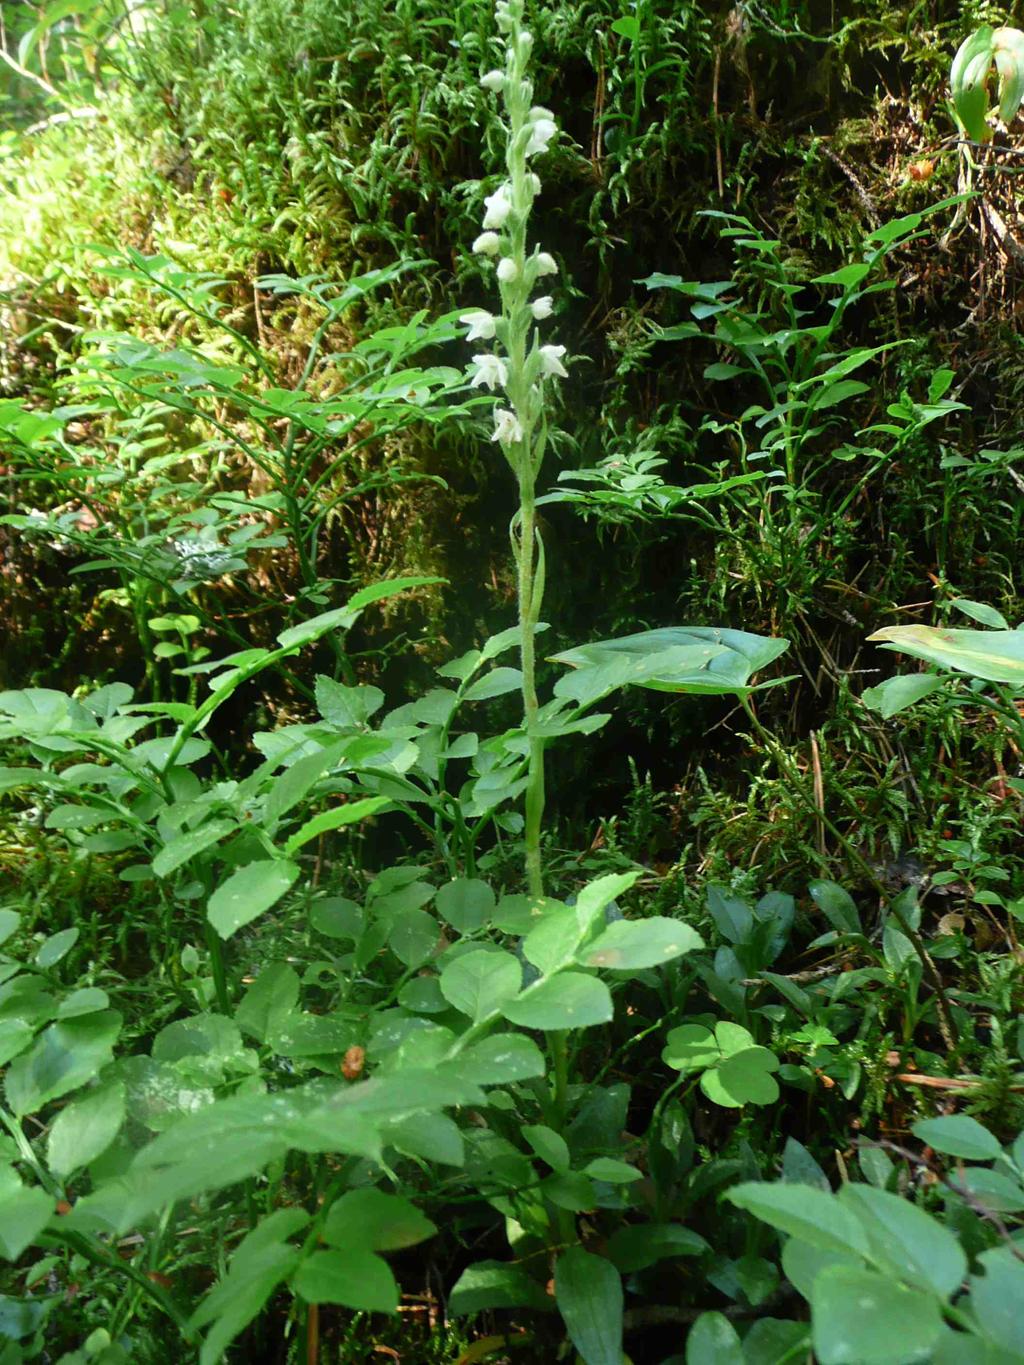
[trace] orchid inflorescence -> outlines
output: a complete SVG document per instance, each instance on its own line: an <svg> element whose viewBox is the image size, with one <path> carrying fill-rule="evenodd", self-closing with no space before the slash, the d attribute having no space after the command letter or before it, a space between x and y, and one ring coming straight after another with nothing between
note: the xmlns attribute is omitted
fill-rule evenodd
<svg viewBox="0 0 1024 1365"><path fill-rule="evenodd" d="M527 73L533 39L523 22L523 0L497 0L496 13L498 27L505 36L505 70L493 69L480 78L483 87L503 97L508 117L506 165L507 177L486 200L481 234L473 241L473 253L493 260L501 298L500 316L478 308L459 315L470 341L497 342L505 354L475 353L468 371L471 384L504 393L506 403L495 407L493 440L500 445L515 472L536 475L543 457L543 379L566 376L564 345L542 344L534 324L552 316L553 302L551 295L531 296L538 280L559 271L553 256L537 248L527 253L527 221L541 182L530 167L531 159L546 150L558 133L552 112L532 104L533 87ZM542 431L535 443L533 439L539 422Z"/></svg>

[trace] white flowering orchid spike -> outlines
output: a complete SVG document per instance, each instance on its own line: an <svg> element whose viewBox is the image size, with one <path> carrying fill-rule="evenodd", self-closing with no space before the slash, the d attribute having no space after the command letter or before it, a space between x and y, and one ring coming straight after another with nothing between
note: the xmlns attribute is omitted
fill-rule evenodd
<svg viewBox="0 0 1024 1365"><path fill-rule="evenodd" d="M468 328L466 340L471 342L478 340L488 341L494 339L496 332L496 320L491 313L477 308L459 316L459 322Z"/></svg>
<svg viewBox="0 0 1024 1365"><path fill-rule="evenodd" d="M513 412L507 409L497 408L494 411L495 429L491 439L506 446L521 441L524 435L522 426Z"/></svg>
<svg viewBox="0 0 1024 1365"><path fill-rule="evenodd" d="M544 345L539 348L538 353L541 364L541 374L545 377L555 376L560 377L568 377L568 373L563 364L561 358L566 354L566 347L561 345Z"/></svg>
<svg viewBox="0 0 1024 1365"><path fill-rule="evenodd" d="M485 386L493 392L497 387L506 387L508 380L508 372L506 364L503 360L496 356L488 354L473 355L471 386Z"/></svg>
<svg viewBox="0 0 1024 1365"><path fill-rule="evenodd" d="M546 151L559 133L552 111L533 103L534 87L527 70L533 39L523 24L524 0L496 0L496 20L505 45L505 66L483 74L480 84L500 98L505 109L507 180L486 200L482 232L472 244L475 256L494 259L501 300L500 315L476 309L460 316L469 340L497 341L504 354L474 354L469 372L471 385L505 393L503 405L494 407L492 441L498 444L518 483L519 509L513 523L512 540L518 578L519 636L522 672L523 724L528 746L528 773L525 797L524 832L527 889L531 896L543 896L540 832L544 805L544 746L537 691L535 638L543 594L543 553L536 515L536 485L547 439L545 377L566 377L565 345L539 345L534 324L552 316L555 301L549 294L530 300L536 279L559 272L552 254L538 249L528 252L528 219L542 182L530 166L530 158Z"/></svg>
<svg viewBox="0 0 1024 1365"><path fill-rule="evenodd" d="M511 187L508 183L501 185L495 193L485 198L486 211L483 223L484 229L503 229L512 211L511 192Z"/></svg>

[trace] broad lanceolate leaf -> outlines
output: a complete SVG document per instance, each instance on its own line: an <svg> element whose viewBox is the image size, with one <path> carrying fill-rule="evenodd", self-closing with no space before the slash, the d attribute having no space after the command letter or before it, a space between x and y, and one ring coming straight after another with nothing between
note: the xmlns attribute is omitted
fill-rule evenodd
<svg viewBox="0 0 1024 1365"><path fill-rule="evenodd" d="M902 1279L947 1298L959 1287L967 1272L967 1258L957 1239L946 1226L906 1199L870 1186L850 1183L844 1186L839 1196L841 1202L857 1216L865 1230L876 1258L889 1266Z"/></svg>
<svg viewBox="0 0 1024 1365"><path fill-rule="evenodd" d="M2 1166L0 1170L0 1256L9 1261L16 1261L48 1222L54 1207L54 1199L39 1188L23 1186L17 1172L10 1166Z"/></svg>
<svg viewBox="0 0 1024 1365"><path fill-rule="evenodd" d="M439 578L418 576L398 578L377 583L359 591L342 607L319 615L284 631L279 634L277 641L282 648L293 648L310 643L333 630L347 630L352 626L364 608L374 602L383 600L415 587L433 585L447 581Z"/></svg>
<svg viewBox="0 0 1024 1365"><path fill-rule="evenodd" d="M622 920L614 922L579 953L579 960L583 965L618 970L639 970L656 967L688 952L704 946L700 935L687 924L665 917L651 917L644 920Z"/></svg>
<svg viewBox="0 0 1024 1365"><path fill-rule="evenodd" d="M917 1138L941 1153L974 1161L992 1160L1000 1156L1002 1148L999 1142L982 1124L968 1115L952 1115L933 1119L920 1121L913 1125L912 1131Z"/></svg>
<svg viewBox="0 0 1024 1365"><path fill-rule="evenodd" d="M106 1150L117 1135L125 1116L125 1093L123 1084L116 1082L87 1093L59 1113L51 1126L47 1147L47 1159L50 1170L62 1178L87 1165Z"/></svg>
<svg viewBox="0 0 1024 1365"><path fill-rule="evenodd" d="M686 1365L744 1365L745 1358L740 1339L734 1327L722 1313L709 1311L699 1316L688 1334L686 1344Z"/></svg>
<svg viewBox="0 0 1024 1365"><path fill-rule="evenodd" d="M546 1030L561 1030L579 1028L607 1022L613 1017L613 1005L607 986L596 977L573 971L562 971L544 979L528 989L503 1009L504 1016L522 1027Z"/></svg>
<svg viewBox="0 0 1024 1365"><path fill-rule="evenodd" d="M577 1245L558 1256L555 1271L555 1298L569 1336L586 1365L622 1365L623 1304L624 1298L620 1274L608 1259L590 1254Z"/></svg>
<svg viewBox="0 0 1024 1365"><path fill-rule="evenodd" d="M577 668L591 668L612 662L624 656L633 659L653 658L675 649L703 647L712 651L702 663L682 655L676 665L668 658L663 677L655 670L653 675L635 680L638 684L657 690L718 695L745 691L754 673L769 665L788 648L788 640L764 638L747 632L715 627L676 627L659 629L586 645L553 656L553 660Z"/></svg>
<svg viewBox="0 0 1024 1365"><path fill-rule="evenodd" d="M904 653L936 666L977 678L1018 687L1024 686L1024 631L983 631L941 628L916 625L889 627L876 632L867 638L888 649Z"/></svg>
<svg viewBox="0 0 1024 1365"><path fill-rule="evenodd" d="M860 696L865 705L879 713L883 718L888 719L933 693L942 686L943 678L936 673L898 675L888 679L876 686L866 689Z"/></svg>
<svg viewBox="0 0 1024 1365"><path fill-rule="evenodd" d="M448 1310L451 1316L460 1316L492 1309L526 1307L536 1310L548 1310L553 1307L553 1302L540 1285L516 1265L493 1261L482 1261L468 1267L454 1286L448 1300Z"/></svg>
<svg viewBox="0 0 1024 1365"><path fill-rule="evenodd" d="M383 1258L362 1248L348 1248L316 1251L302 1262L292 1281L295 1291L308 1302L337 1304L352 1309L374 1312L395 1313L398 1307L398 1288L390 1268Z"/></svg>
<svg viewBox="0 0 1024 1365"><path fill-rule="evenodd" d="M369 797L347 802L320 813L303 824L285 843L285 852L290 856L313 839L324 833L354 824L391 808L392 802L387 797Z"/></svg>
<svg viewBox="0 0 1024 1365"><path fill-rule="evenodd" d="M194 830L187 831L170 840L153 858L153 869L158 877L165 877L237 829L236 822L229 820L214 820L207 823Z"/></svg>
<svg viewBox="0 0 1024 1365"><path fill-rule="evenodd" d="M518 994L522 980L522 966L512 954L481 949L461 955L445 967L440 978L440 989L445 998L456 1008L477 1022L499 1011L503 1004Z"/></svg>
<svg viewBox="0 0 1024 1365"><path fill-rule="evenodd" d="M938 1299L932 1294L906 1287L896 1279L865 1268L838 1265L824 1269L815 1279L811 1298L814 1350L820 1365L901 1365L905 1362L928 1360L930 1350L944 1328Z"/></svg>
<svg viewBox="0 0 1024 1365"><path fill-rule="evenodd" d="M745 1182L728 1191L726 1196L731 1202L772 1226L812 1246L846 1255L852 1252L867 1253L868 1241L860 1221L833 1196L803 1185L773 1184L757 1182Z"/></svg>
<svg viewBox="0 0 1024 1365"><path fill-rule="evenodd" d="M298 878L300 870L297 864L286 860L266 859L249 864L233 873L210 897L207 908L207 917L222 939L228 939L240 928L253 920L275 904L291 887Z"/></svg>

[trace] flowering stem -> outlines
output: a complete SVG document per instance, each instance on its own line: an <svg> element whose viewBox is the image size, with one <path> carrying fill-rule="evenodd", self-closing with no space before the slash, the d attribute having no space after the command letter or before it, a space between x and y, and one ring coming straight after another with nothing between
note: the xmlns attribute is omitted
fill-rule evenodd
<svg viewBox="0 0 1024 1365"><path fill-rule="evenodd" d="M543 388L546 379L567 374L561 360L565 347L540 344L535 324L551 315L551 297L530 298L537 279L558 272L552 256L540 250L528 251L527 228L533 202L541 183L530 167L530 158L545 151L557 131L550 111L532 105L533 86L527 75L533 38L523 24L523 0L498 0L496 11L499 30L505 37L505 69L488 72L481 80L485 88L502 94L507 114L506 179L487 200L482 232L472 247L480 256L497 258L496 273L501 299L501 317L477 309L462 316L470 340L497 341L505 355L484 353L473 356L472 384L504 389L508 406L496 407L494 436L518 482L519 508L512 525L512 545L517 571L518 620L522 681L523 725L528 745L528 774L525 798L525 878L530 896L543 895L541 835L545 797L544 742L539 732L535 640L544 588L544 554L536 523L536 482L543 460L546 437Z"/></svg>

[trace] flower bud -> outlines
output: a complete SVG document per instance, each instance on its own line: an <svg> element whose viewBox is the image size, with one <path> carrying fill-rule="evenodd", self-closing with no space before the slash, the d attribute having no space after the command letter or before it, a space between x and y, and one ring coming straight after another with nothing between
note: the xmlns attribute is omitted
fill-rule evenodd
<svg viewBox="0 0 1024 1365"><path fill-rule="evenodd" d="M493 69L480 78L480 85L484 88L496 93L500 93L504 87L506 79L504 73L497 69Z"/></svg>
<svg viewBox="0 0 1024 1365"><path fill-rule="evenodd" d="M554 275L558 273L558 266L554 259L549 253L541 251L536 253L534 258L535 272L537 277L548 275Z"/></svg>
<svg viewBox="0 0 1024 1365"><path fill-rule="evenodd" d="M500 247L500 239L494 231L485 231L476 238L472 245L472 251L476 254L493 257L498 254Z"/></svg>
<svg viewBox="0 0 1024 1365"><path fill-rule="evenodd" d="M499 263L497 269L497 278L503 283L511 283L518 277L518 267L515 261L509 257L505 257Z"/></svg>
<svg viewBox="0 0 1024 1365"><path fill-rule="evenodd" d="M539 297L530 304L530 308L533 318L538 321L543 320L551 316L553 311L553 297L548 295ZM461 321L465 320L460 318Z"/></svg>

